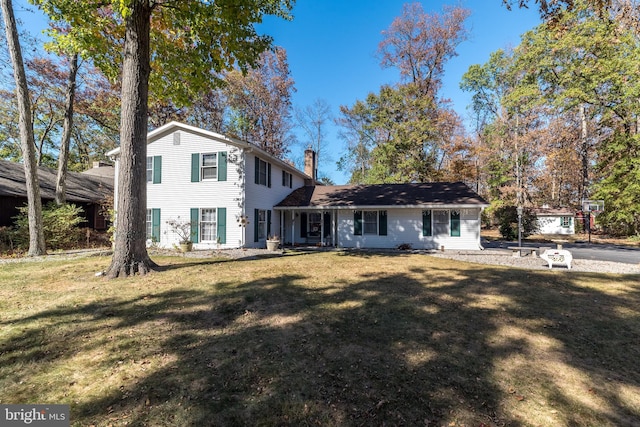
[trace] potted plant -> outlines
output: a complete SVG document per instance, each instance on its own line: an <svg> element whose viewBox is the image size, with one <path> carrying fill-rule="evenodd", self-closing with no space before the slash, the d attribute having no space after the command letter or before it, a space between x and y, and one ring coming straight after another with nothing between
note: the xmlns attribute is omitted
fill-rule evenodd
<svg viewBox="0 0 640 427"><path fill-rule="evenodd" d="M278 248L280 244L280 240L278 236L276 235L272 235L267 238L266 243L267 249L271 251L276 251Z"/></svg>
<svg viewBox="0 0 640 427"><path fill-rule="evenodd" d="M166 222L174 233L178 235L179 239L179 244L181 252L188 252L192 250L193 245L191 239L192 235L192 225L190 221L181 221L179 216L177 219L173 219L166 221Z"/></svg>

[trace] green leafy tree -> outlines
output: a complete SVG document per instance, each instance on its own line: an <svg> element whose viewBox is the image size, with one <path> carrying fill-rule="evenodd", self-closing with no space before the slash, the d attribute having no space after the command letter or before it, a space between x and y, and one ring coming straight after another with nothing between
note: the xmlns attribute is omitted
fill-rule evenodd
<svg viewBox="0 0 640 427"><path fill-rule="evenodd" d="M111 278L139 273L143 275L157 266L149 257L145 245L146 185L145 170L147 122L150 90L156 97L173 100L177 105L188 104L190 99L220 83L219 73L237 64L243 71L256 64L260 54L270 46L271 38L257 34L255 27L266 13L287 18L292 5L290 0L222 0L214 3L194 0L175 2L150 2L146 0L123 0L78 2L74 0L34 0L54 20L68 23L72 31L52 34L61 45L72 42L114 81L121 76L120 171L118 184L119 194L116 204L117 215L114 254L106 275Z"/></svg>
<svg viewBox="0 0 640 427"><path fill-rule="evenodd" d="M508 240L518 240L518 221L517 206L506 205L495 209L494 214L495 219L499 227L499 231L503 239ZM531 209L525 208L523 211L521 219L521 235L524 239L538 231L537 218L535 214Z"/></svg>

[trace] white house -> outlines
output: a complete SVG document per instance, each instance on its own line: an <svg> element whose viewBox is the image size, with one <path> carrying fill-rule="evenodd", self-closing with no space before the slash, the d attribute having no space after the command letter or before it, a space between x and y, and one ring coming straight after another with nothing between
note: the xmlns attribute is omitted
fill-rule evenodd
<svg viewBox="0 0 640 427"><path fill-rule="evenodd" d="M575 216L574 211L566 208L552 208L545 207L533 209L537 219L538 232L541 234L551 234L570 235L575 233Z"/></svg>
<svg viewBox="0 0 640 427"><path fill-rule="evenodd" d="M268 236L277 235L284 244L318 245L360 248L392 248L404 243L419 248L480 249L480 212L489 204L462 183L401 184L358 186L320 186L315 179L315 154L308 149L305 153L305 172L299 171L291 165L266 153L255 145L212 132L175 122L171 122L149 133L147 140L147 233L150 243L169 248L177 244L180 239L167 222L175 220L190 224L194 249L208 249L245 247L264 247ZM116 178L119 171L119 148L107 153L116 162Z"/></svg>

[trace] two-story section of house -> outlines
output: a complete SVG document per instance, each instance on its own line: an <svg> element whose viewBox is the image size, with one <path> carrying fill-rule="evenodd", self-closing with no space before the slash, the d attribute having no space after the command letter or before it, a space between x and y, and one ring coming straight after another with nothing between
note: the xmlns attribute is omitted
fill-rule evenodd
<svg viewBox="0 0 640 427"><path fill-rule="evenodd" d="M294 190L309 182L310 177L289 164L270 155L254 145L213 132L176 122L171 122L149 133L147 139L147 231L148 243L169 249L180 243L180 237L170 223L188 224L189 236L196 249L218 249L243 247L263 247L268 236L279 232L279 222L272 208ZM106 153L116 161L116 177L119 171L119 148Z"/></svg>

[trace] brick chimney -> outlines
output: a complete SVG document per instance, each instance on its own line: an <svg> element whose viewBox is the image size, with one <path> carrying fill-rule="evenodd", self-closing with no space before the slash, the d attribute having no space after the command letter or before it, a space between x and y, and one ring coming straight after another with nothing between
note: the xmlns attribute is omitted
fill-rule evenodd
<svg viewBox="0 0 640 427"><path fill-rule="evenodd" d="M315 182L317 178L317 163L316 152L310 148L307 148L304 153L304 173L311 177L311 185L315 185Z"/></svg>

